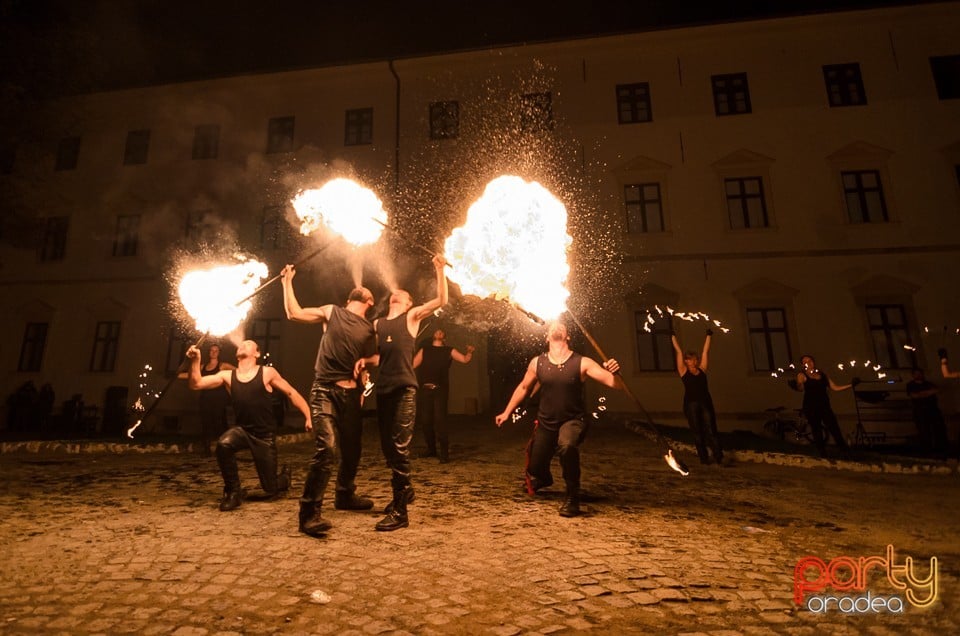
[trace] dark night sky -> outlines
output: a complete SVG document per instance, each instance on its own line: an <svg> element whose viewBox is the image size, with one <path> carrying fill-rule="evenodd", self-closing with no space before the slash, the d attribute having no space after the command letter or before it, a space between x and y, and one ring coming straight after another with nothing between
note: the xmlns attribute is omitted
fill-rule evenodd
<svg viewBox="0 0 960 636"><path fill-rule="evenodd" d="M438 1L331 0L254 2L233 0L0 0L0 55L7 84L26 85L39 94L142 85L253 72L407 56L504 44L652 29L738 19L912 3L890 0L746 0L700 4L665 0L603 1L456 0Z"/></svg>

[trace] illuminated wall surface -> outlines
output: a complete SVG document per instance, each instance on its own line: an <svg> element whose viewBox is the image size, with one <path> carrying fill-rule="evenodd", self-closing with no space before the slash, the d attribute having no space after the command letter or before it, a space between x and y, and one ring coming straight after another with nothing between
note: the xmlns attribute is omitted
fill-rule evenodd
<svg viewBox="0 0 960 636"><path fill-rule="evenodd" d="M295 192L346 172L378 192L398 228L437 248L492 178L509 172L540 181L565 203L571 216L571 299L652 412L679 412L682 389L662 340L640 328L653 306L708 313L731 330L715 336L708 373L722 428L738 427L735 416L800 402L771 371L810 352L838 381L862 374L838 369L839 362L883 360L893 379L916 361L937 381L937 348L946 344L960 365L960 306L956 282L960 256L960 6L942 4L735 23L351 65L236 77L91 94L64 99L28 115L39 136L22 141L0 181L27 221L21 234L8 233L2 246L0 382L5 395L27 380L53 383L59 401L77 392L99 405L108 386L133 386L145 363L161 370L180 342L171 347L170 275L205 245L238 246L269 264L271 275L317 242L297 238L289 202ZM307 392L319 330L285 321L278 286L260 298L245 335L269 339L272 357L293 385ZM454 365L451 412L491 409L491 345L486 332L450 325L450 345L479 345L472 366ZM341 254L325 254L296 281L304 305L342 302L351 282ZM706 321L675 322L685 348L700 348ZM396 266L400 281L421 292L409 274L427 258L397 242L410 255ZM160 411L171 415L192 408L194 397L178 385ZM854 403L848 394L834 397L835 410L850 417ZM958 410L955 388L939 396L946 412ZM618 396L610 408L630 409Z"/></svg>

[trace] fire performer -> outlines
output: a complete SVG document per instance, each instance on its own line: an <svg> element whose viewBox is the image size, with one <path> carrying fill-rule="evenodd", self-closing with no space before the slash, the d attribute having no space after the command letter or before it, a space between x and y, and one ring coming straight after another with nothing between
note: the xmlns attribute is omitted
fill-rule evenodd
<svg viewBox="0 0 960 636"><path fill-rule="evenodd" d="M527 449L527 465L525 476L528 492L532 494L553 484L550 468L551 458L558 453L566 486L566 497L559 510L560 517L572 517L580 514L580 484L581 472L579 447L583 442L588 429L583 392L584 381L588 377L610 388L623 389L622 379L617 375L619 364L614 358L607 359L602 366L570 349L567 327L559 320L549 323L547 333L548 352L532 359L529 363L525 374L502 413L495 417L495 424L500 427L528 394L534 383L539 383L541 396L533 435Z"/></svg>
<svg viewBox="0 0 960 636"><path fill-rule="evenodd" d="M801 359L801 370L797 375L796 381L789 383L791 387L803 392L802 410L810 425L815 444L820 455L826 455L826 445L831 435L844 456L848 454L849 448L839 427L837 419L831 407L828 390L841 391L851 389L861 381L855 377L850 384L837 385L823 371L819 370L812 356L804 355Z"/></svg>
<svg viewBox="0 0 960 636"><path fill-rule="evenodd" d="M225 387L222 386L216 389L200 392L198 404L201 426L200 452L202 456L207 457L211 456L210 444L226 431L228 427L226 408L230 401L230 396ZM201 365L201 376L215 375L222 370L234 370L234 365L220 360L220 346L216 344L211 344L208 349L208 360ZM184 372L177 377L188 379L188 373Z"/></svg>
<svg viewBox="0 0 960 636"><path fill-rule="evenodd" d="M414 495L410 477L410 450L416 414L417 380L413 366L415 340L421 321L448 302L448 285L444 269L446 262L442 256L434 256L432 260L436 272L437 297L415 308L410 293L399 288L391 293L388 314L374 322L377 338L377 354L357 361L356 369L357 375L368 366L380 366L376 387L377 413L382 452L392 473L392 500L385 510L385 517L375 525L377 531L391 531L409 526L407 507Z"/></svg>
<svg viewBox="0 0 960 636"><path fill-rule="evenodd" d="M436 329L433 334L431 343L418 351L414 359L413 365L418 371L419 387L417 397L417 427L422 430L427 447L424 457L437 457L439 447L439 461L446 464L449 460L449 436L447 426L447 415L449 392L449 370L453 361L467 365L471 360L475 348L471 345L466 346L466 353L462 353L456 349L445 344L446 333L441 329Z"/></svg>
<svg viewBox="0 0 960 636"><path fill-rule="evenodd" d="M334 465L339 460L334 502L335 509L363 511L372 508L373 500L356 495L355 480L362 449L361 387L354 370L356 361L375 352L374 328L365 315L375 303L371 291L361 286L350 291L344 307L329 304L318 307L302 307L297 300L293 286L295 267L288 264L283 271L282 282L286 315L291 321L322 324L324 332L320 342L315 367L315 377L311 388L310 403L315 435L315 451L309 463L308 473L300 501L299 530L311 536L323 536L333 525L322 517L322 504Z"/></svg>
<svg viewBox="0 0 960 636"><path fill-rule="evenodd" d="M283 393L304 416L306 430L312 430L311 416L305 400L273 367L266 367L258 364L260 353L257 343L251 340L244 340L237 349L238 364L235 369L220 371L213 375L201 375L200 350L194 345L187 350L187 357L191 359L189 385L192 390L214 390L224 386L229 391L237 425L229 429L218 439L215 455L224 481L224 494L219 506L220 511L230 511L240 507L243 497L235 453L245 447L251 450L260 482L268 500L278 499L290 488L289 472L285 469L277 474L277 449L275 435L277 424L274 418L271 394L276 391Z"/></svg>
<svg viewBox="0 0 960 636"><path fill-rule="evenodd" d="M718 465L722 465L723 455L717 432L715 411L707 380L708 357L713 333L711 329L707 329L704 343L701 354L691 351L684 352L675 333L670 335L675 354L677 372L684 386L683 409L690 428L694 435L695 443L701 464L711 464L710 452L713 454L713 461Z"/></svg>

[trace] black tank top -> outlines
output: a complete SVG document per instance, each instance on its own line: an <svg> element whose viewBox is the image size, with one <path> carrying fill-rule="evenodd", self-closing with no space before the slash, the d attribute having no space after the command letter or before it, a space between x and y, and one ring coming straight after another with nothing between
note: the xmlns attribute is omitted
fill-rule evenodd
<svg viewBox="0 0 960 636"><path fill-rule="evenodd" d="M803 396L802 407L804 410L813 409L821 409L830 407L829 397L827 391L829 384L827 376L824 372L820 372L821 378L816 379L808 375L803 387Z"/></svg>
<svg viewBox="0 0 960 636"><path fill-rule="evenodd" d="M231 385L232 402L237 424L249 433L257 437L265 438L274 435L276 424L273 412L272 392L268 391L264 385L263 378L263 367L259 365L256 375L248 382L242 382L238 379L236 370L232 370Z"/></svg>
<svg viewBox="0 0 960 636"><path fill-rule="evenodd" d="M538 412L538 420L545 428L555 429L569 420L583 420L585 413L583 386L580 372L582 355L574 353L560 366L550 362L548 354L542 354L537 359L537 370L536 377L540 384L540 402Z"/></svg>
<svg viewBox="0 0 960 636"><path fill-rule="evenodd" d="M433 384L439 387L446 387L448 383L448 372L452 362L451 352L453 347L445 346L433 346L433 344L425 346L422 350L422 360L419 368L419 374L420 384Z"/></svg>
<svg viewBox="0 0 960 636"><path fill-rule="evenodd" d="M385 394L401 388L417 386L417 379L413 367L413 360L415 339L409 332L407 325L407 311L393 319L379 318L377 325L378 347L380 356L379 373L376 384L378 394Z"/></svg>
<svg viewBox="0 0 960 636"><path fill-rule="evenodd" d="M681 378L685 389L683 402L685 406L691 403L697 403L705 406L712 407L712 400L709 392L706 372L701 369L699 373L695 375L688 370Z"/></svg>
<svg viewBox="0 0 960 636"><path fill-rule="evenodd" d="M353 379L354 365L358 359L371 355L375 352L375 343L373 325L366 319L338 306L333 306L332 311L319 347L315 365L316 381L325 384L333 384L341 380Z"/></svg>

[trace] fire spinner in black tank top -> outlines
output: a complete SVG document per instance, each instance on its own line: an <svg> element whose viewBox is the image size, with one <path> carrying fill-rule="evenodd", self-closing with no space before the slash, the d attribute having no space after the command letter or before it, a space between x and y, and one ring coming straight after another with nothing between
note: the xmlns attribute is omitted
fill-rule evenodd
<svg viewBox="0 0 960 636"><path fill-rule="evenodd" d="M581 365L582 355L573 352L566 361L558 365L551 362L547 353L538 356L536 376L540 386L540 404L538 412L538 421L546 428L555 430L567 421L584 419L585 411Z"/></svg>
<svg viewBox="0 0 960 636"><path fill-rule="evenodd" d="M377 394L385 394L401 388L410 387L417 387L417 379L413 367L413 358L415 339L409 332L407 325L407 313L406 312L392 319L380 318L377 324L378 350L380 355L379 368L379 373L376 384Z"/></svg>
<svg viewBox="0 0 960 636"><path fill-rule="evenodd" d="M275 433L276 423L273 412L272 392L267 390L263 381L263 367L259 366L256 375L248 382L241 382L237 376L237 370L232 370L231 385L231 396L237 424L247 432L259 438L266 438L271 436Z"/></svg>
<svg viewBox="0 0 960 636"><path fill-rule="evenodd" d="M685 390L683 401L684 406L694 402L706 407L713 409L712 400L709 392L706 372L701 369L699 373L695 374L688 370L681 378Z"/></svg>
<svg viewBox="0 0 960 636"><path fill-rule="evenodd" d="M372 355L375 351L375 341L373 325L366 319L338 306L332 306L331 315L320 343L315 366L316 380L323 384L333 384L339 381L353 379L354 365L358 359Z"/></svg>

